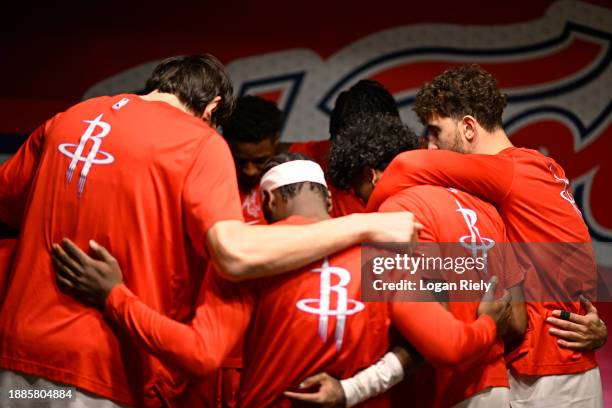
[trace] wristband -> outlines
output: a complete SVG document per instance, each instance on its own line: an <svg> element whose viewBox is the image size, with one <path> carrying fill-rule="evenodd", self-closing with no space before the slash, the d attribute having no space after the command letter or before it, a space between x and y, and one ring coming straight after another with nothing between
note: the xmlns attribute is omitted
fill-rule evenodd
<svg viewBox="0 0 612 408"><path fill-rule="evenodd" d="M347 407L351 407L359 403L382 393L388 390L403 379L404 375L404 371L401 363L394 353L388 352L375 364L359 372L351 378L339 381L342 387L346 398Z"/></svg>

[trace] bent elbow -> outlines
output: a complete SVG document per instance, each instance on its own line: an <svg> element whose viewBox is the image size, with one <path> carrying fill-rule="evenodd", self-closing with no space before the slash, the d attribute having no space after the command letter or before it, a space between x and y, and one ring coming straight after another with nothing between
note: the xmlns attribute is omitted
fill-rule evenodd
<svg viewBox="0 0 612 408"><path fill-rule="evenodd" d="M237 233L232 230L233 225L225 225L222 223L217 223L214 227L209 230L207 237L207 243L210 255L213 262L219 275L223 278L230 281L240 281L245 279L252 267L252 260L241 247L240 240L236 237Z"/></svg>
<svg viewBox="0 0 612 408"><path fill-rule="evenodd" d="M247 272L251 269L247 263L239 259L229 260L227 259L220 262L216 263L217 268L216 269L219 276L228 281L233 282L240 282L248 279L249 273Z"/></svg>
<svg viewBox="0 0 612 408"><path fill-rule="evenodd" d="M189 370L190 374L197 378L204 378L209 377L215 374L221 367L222 362L220 356L206 356L193 365L191 370Z"/></svg>

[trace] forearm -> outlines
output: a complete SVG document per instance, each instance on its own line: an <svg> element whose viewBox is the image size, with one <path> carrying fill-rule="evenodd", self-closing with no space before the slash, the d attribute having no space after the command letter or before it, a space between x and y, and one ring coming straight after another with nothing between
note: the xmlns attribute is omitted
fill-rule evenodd
<svg viewBox="0 0 612 408"><path fill-rule="evenodd" d="M495 322L488 316L482 315L474 322L470 324L458 320L438 303L426 302L400 303L395 302L391 304L393 324L412 346L428 361L435 365L442 366L450 366L471 361L486 353L493 344L497 336Z"/></svg>
<svg viewBox="0 0 612 408"><path fill-rule="evenodd" d="M112 290L106 301L105 310L105 316L115 323L133 339L166 364L180 368L195 376L204 376L215 372L231 348L231 341L224 339L222 335L215 330L215 324L220 325L221 321L214 322L211 318L200 319L199 325L208 326L199 331L191 325L183 324L162 315L150 308L141 301L124 285L120 284ZM236 317L231 313L225 317L229 325Z"/></svg>
<svg viewBox="0 0 612 408"><path fill-rule="evenodd" d="M502 336L505 343L512 343L522 338L526 329L527 323L527 317L522 286L522 284L520 284L508 289L512 297L511 308L512 308L511 315L511 319L507 331Z"/></svg>
<svg viewBox="0 0 612 408"><path fill-rule="evenodd" d="M488 201L498 204L505 198L511 186L513 162L510 158L493 155L462 154L454 152L439 150L434 151L417 150L401 153L389 164L368 202L367 211L375 211L390 196L404 189L419 185L432 185L444 187L453 187L478 196Z"/></svg>
<svg viewBox="0 0 612 408"><path fill-rule="evenodd" d="M234 221L219 222L208 232L207 239L210 253L221 274L226 278L232 280L250 279L278 274L296 269L368 239L369 225L363 214L354 214L348 216L305 225L253 226Z"/></svg>
<svg viewBox="0 0 612 408"><path fill-rule="evenodd" d="M346 406L351 407L385 392L404 379L404 364L410 364L409 355L405 350L396 348L392 352L388 352L385 356L369 367L359 372L352 377L340 381L346 400Z"/></svg>

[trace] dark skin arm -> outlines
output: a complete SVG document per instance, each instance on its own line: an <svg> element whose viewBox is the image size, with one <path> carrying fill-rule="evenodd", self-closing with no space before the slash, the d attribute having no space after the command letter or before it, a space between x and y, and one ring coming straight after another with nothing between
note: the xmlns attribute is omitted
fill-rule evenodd
<svg viewBox="0 0 612 408"><path fill-rule="evenodd" d="M510 343L518 341L523 337L527 324L527 316L525 307L523 290L521 281L521 283L508 289L512 299L511 304L511 317L506 331L501 335L505 343Z"/></svg>
<svg viewBox="0 0 612 408"><path fill-rule="evenodd" d="M56 268L56 277L59 286L81 301L92 305L102 310L107 296L115 286L123 281L122 272L115 258L104 248L93 241L89 243L93 258L88 256L69 240L64 239L61 246L53 243L52 252L52 258Z"/></svg>

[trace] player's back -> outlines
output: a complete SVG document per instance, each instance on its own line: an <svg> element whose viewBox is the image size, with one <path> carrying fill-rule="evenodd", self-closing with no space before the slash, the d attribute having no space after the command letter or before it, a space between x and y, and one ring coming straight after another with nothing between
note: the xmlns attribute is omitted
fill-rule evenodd
<svg viewBox="0 0 612 408"><path fill-rule="evenodd" d="M505 228L501 218L493 206L469 194L453 189L431 186L418 186L403 190L387 199L380 207L380 211L410 211L414 213L416 220L423 224L423 229L419 235L419 241L423 243L423 250L429 253L431 246L436 246L441 257L488 257L489 264L487 269L489 274L493 271L500 272L505 261L503 257L506 250L511 249L501 243L506 241ZM451 368L436 368L436 393L435 401L432 405L445 407L453 405L489 387L508 387L508 380L503 357L504 345L500 338L487 354L477 361L467 363ZM477 319L478 301L453 301L453 295L449 294L448 308L456 318L471 323ZM457 276L454 271L447 271L445 276L440 276L449 282L457 282L461 279L481 280L488 281L490 277L487 272L474 268ZM520 271L499 275L499 288L512 287L523 279ZM414 392L409 384L405 384L406 391L397 391L403 397L409 392ZM500 247L495 256L491 256L496 245ZM431 395L423 400L434 400ZM463 294L455 292L459 297ZM394 394L394 407L396 399Z"/></svg>
<svg viewBox="0 0 612 408"><path fill-rule="evenodd" d="M194 246L203 248L203 242L195 239L192 247L185 238L190 227L197 229L203 227L186 218L184 211L185 185L196 158L207 148L214 155L215 132L201 121L163 102L146 102L134 94L86 100L46 122L43 132L32 136L40 138L40 157L25 210L11 279L0 317L0 364L4 368L74 385L107 398L132 404L142 385L139 380L145 372L138 354L118 338L97 310L85 307L60 291L56 285L50 253L51 246L67 236L83 249L92 238L108 248L122 265L125 283L149 306L178 320L187 319L203 271L204 258L194 252Z"/></svg>
<svg viewBox="0 0 612 408"><path fill-rule="evenodd" d="M578 314L586 313L577 299L579 291L593 299L596 289L596 267L588 229L571 193L569 182L561 166L552 159L534 150L512 147L500 152L498 156L511 158L514 166L513 182L505 199L501 202L500 211L506 222L509 240L522 243L517 254L523 264L533 265L534 269L525 274L525 295L529 323L523 344L511 354L511 367L520 373L532 375L565 374L585 371L596 366L594 354L590 352L578 352L560 348L556 342L556 338L548 334L549 327L544 320L552 310L562 309Z"/></svg>
<svg viewBox="0 0 612 408"><path fill-rule="evenodd" d="M240 394L240 406L254 408L291 406L282 394L285 390L294 389L308 376L324 371L337 378L346 378L371 365L388 350L388 318L385 303L361 303L361 286L360 247L353 247L302 269L282 276L258 281L254 284L255 298L255 309L249 329L245 339L244 369ZM368 406L385 406L386 395L368 402ZM308 221L301 217L291 217L282 223L303 223Z"/></svg>

